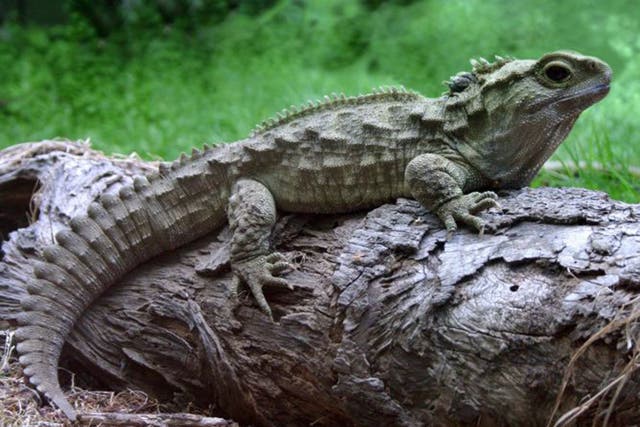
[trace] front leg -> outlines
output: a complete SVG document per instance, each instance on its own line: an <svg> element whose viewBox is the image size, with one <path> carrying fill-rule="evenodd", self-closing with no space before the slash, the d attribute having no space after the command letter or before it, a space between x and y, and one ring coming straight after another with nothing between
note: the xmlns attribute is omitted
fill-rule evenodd
<svg viewBox="0 0 640 427"><path fill-rule="evenodd" d="M412 196L425 207L435 213L443 222L449 234L456 230L458 222L472 226L482 234L484 230L484 222L475 213L491 207L500 207L496 201L497 195L491 191L463 194L463 190L471 178L472 174L460 166L442 156L434 154L423 154L413 159L408 165L405 171L405 183Z"/></svg>
<svg viewBox="0 0 640 427"><path fill-rule="evenodd" d="M248 179L241 179L234 185L227 210L229 225L232 232L230 251L231 268L235 276L236 284L240 281L248 285L259 306L272 319L272 313L261 288L265 285L287 286L292 289L285 279L275 276L290 268L279 253L270 253L269 242L271 232L276 220L276 208L274 199L270 191L262 184L256 181Z"/></svg>

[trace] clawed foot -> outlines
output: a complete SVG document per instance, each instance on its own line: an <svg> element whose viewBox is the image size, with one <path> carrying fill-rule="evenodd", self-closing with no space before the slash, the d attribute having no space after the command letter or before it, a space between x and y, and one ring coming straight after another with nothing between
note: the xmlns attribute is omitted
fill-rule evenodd
<svg viewBox="0 0 640 427"><path fill-rule="evenodd" d="M445 203L436 210L437 214L443 222L446 228L449 238L457 228L458 223L468 224L477 230L481 236L484 232L485 224L483 220L474 214L493 207L501 208L497 201L498 196L494 192L488 191L486 192L474 192L467 194L461 195Z"/></svg>
<svg viewBox="0 0 640 427"><path fill-rule="evenodd" d="M266 299L263 292L263 286L269 286L286 287L292 291L293 287L288 281L280 277L281 274L292 269L291 265L282 254L275 252L268 255L261 255L245 260L232 262L232 267L236 280L246 283L262 311L266 314L273 320L272 312Z"/></svg>

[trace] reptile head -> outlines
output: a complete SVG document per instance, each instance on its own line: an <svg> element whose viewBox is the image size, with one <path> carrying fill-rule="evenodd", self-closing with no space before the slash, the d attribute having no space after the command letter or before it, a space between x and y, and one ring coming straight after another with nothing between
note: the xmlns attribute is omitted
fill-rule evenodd
<svg viewBox="0 0 640 427"><path fill-rule="evenodd" d="M606 63L598 59L573 52L560 51L544 55L540 60L501 60L493 64L486 62L475 63L473 77L478 81L447 101L447 113L455 117L456 112L464 111L460 132L462 137L456 148L465 159L476 166L478 170L498 188L514 188L528 184L544 163L566 137L581 112L606 96L609 90L612 72Z"/></svg>

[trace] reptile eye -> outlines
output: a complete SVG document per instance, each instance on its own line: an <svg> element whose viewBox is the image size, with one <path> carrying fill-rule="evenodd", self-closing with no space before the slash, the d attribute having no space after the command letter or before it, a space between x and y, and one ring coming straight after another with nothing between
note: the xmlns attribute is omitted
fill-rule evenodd
<svg viewBox="0 0 640 427"><path fill-rule="evenodd" d="M556 83L561 83L566 81L571 78L571 70L564 65L555 63L551 63L545 67L544 72L545 76L550 80Z"/></svg>

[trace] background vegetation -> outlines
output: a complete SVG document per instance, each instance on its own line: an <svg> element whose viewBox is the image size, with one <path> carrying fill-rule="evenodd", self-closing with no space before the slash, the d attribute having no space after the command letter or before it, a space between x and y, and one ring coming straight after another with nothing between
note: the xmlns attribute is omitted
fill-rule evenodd
<svg viewBox="0 0 640 427"><path fill-rule="evenodd" d="M0 21L0 148L20 142L59 137L74 139L90 138L94 146L107 152L127 154L134 151L147 158L173 159L181 152L206 142L232 141L246 136L256 123L287 106L335 92L354 94L368 91L374 86L400 84L435 97L445 89L440 82L458 71L469 69L468 58L498 54L532 59L555 49L571 49L603 58L614 68L614 85L608 98L585 113L557 155L567 169L539 176L537 184L570 185L601 189L627 201L640 201L640 187L628 167L640 164L638 113L640 109L640 9L634 0L591 1L583 0L422 0L288 0L154 0L74 0L50 2L0 0ZM56 25L41 25L42 17L33 20L24 6L47 2L48 12L31 7L31 13L55 17Z"/></svg>

